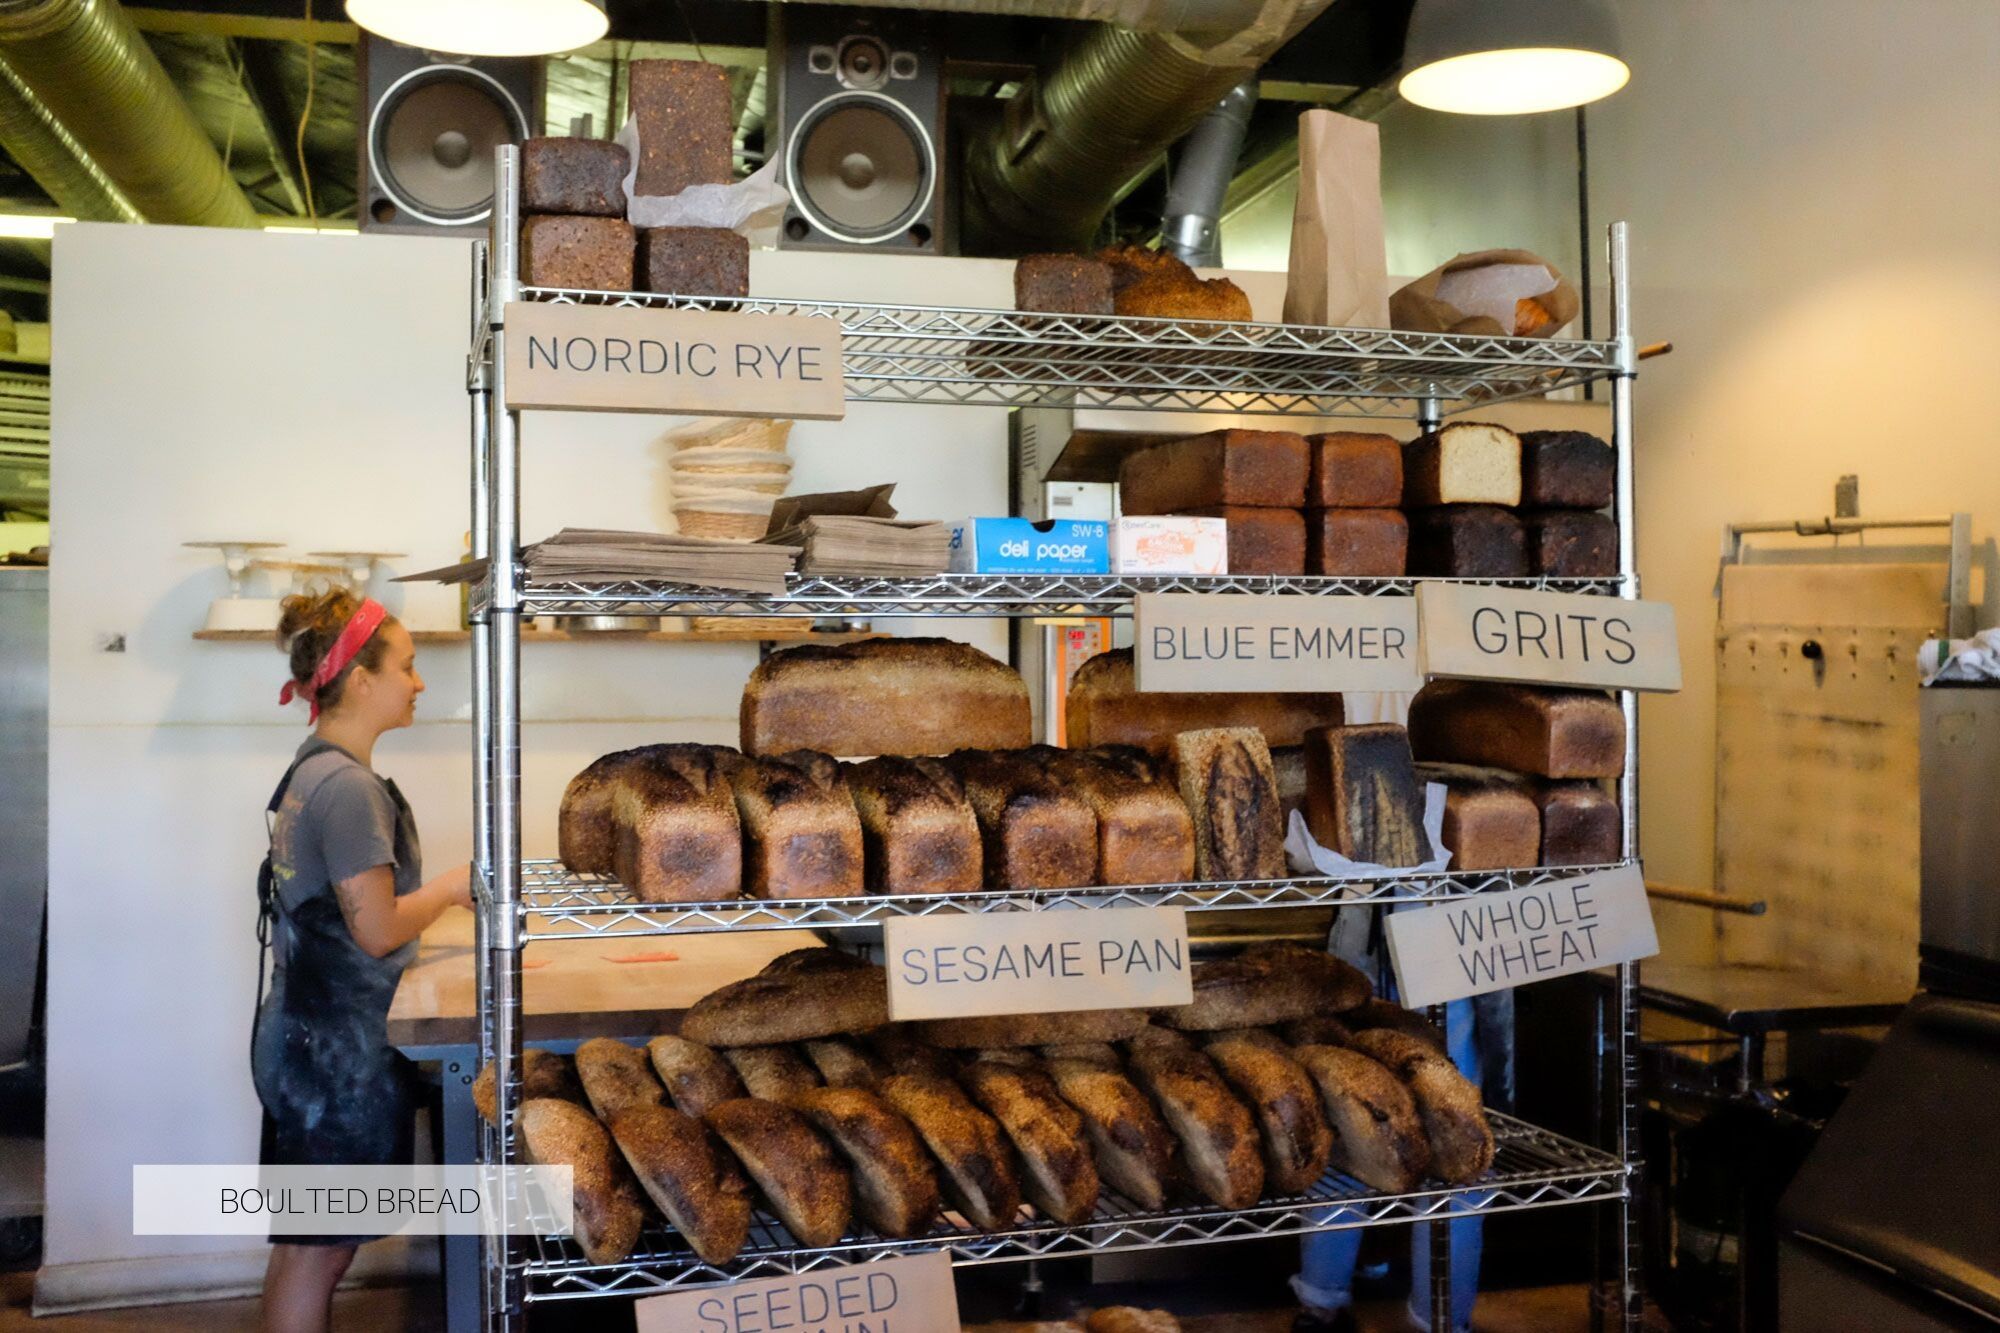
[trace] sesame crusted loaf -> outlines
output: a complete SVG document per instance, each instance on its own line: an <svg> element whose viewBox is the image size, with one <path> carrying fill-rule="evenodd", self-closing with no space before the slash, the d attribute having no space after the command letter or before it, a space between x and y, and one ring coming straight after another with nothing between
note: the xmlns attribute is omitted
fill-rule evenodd
<svg viewBox="0 0 2000 1333"><path fill-rule="evenodd" d="M1061 787L1089 804L1097 819L1097 865L1093 883L1107 885L1174 883L1189 880L1194 874L1194 837L1192 821L1164 763L1138 747L1108 746L1084 750L1036 747L1032 755Z"/></svg>
<svg viewBox="0 0 2000 1333"><path fill-rule="evenodd" d="M964 643L932 638L880 638L842 645L803 645L775 652L755 668L743 692L740 715L741 746L746 754L778 754L803 748L843 756L944 754L959 748L1019 749L1032 743L1031 705L1026 684L1013 668Z"/></svg>
<svg viewBox="0 0 2000 1333"><path fill-rule="evenodd" d="M864 888L863 845L860 821L842 769L831 757L810 750L767 758L733 756L728 764L733 792L744 835L744 890L752 896L772 899L859 895Z"/></svg>
<svg viewBox="0 0 2000 1333"><path fill-rule="evenodd" d="M844 767L862 830L866 887L873 892L902 894L977 891L983 880L983 853L978 823L959 779L938 759L884 757Z"/></svg>
<svg viewBox="0 0 2000 1333"><path fill-rule="evenodd" d="M950 756L948 764L961 781L978 822L982 839L984 882L988 889L1036 889L1077 887L1092 884L1097 862L1097 819L1087 801L1066 790L1027 753L963 749Z"/></svg>

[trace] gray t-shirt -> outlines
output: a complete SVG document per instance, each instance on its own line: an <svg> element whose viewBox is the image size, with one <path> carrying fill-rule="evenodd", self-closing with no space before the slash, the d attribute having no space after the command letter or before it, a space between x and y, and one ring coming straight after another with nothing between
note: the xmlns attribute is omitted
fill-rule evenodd
<svg viewBox="0 0 2000 1333"><path fill-rule="evenodd" d="M394 867L395 891L398 897L420 886L421 876L413 824L407 831L408 863L397 861L396 842L401 812L385 780L339 748L314 738L301 747L300 754L321 746L298 766L275 819L272 860L275 886L286 908L294 911L310 898L330 892L332 885L384 864Z"/></svg>

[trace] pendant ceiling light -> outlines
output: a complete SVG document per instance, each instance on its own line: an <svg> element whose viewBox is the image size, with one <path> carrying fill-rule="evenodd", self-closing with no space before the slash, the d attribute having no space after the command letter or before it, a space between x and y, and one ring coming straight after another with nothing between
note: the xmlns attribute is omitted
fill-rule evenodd
<svg viewBox="0 0 2000 1333"><path fill-rule="evenodd" d="M1417 0L1409 25L1400 95L1407 101L1433 110L1482 115L1522 114L1570 108L1601 99L1624 86L1631 73L1619 55L1617 23L1606 0Z"/></svg>
<svg viewBox="0 0 2000 1333"><path fill-rule="evenodd" d="M348 17L360 27L383 38L423 50L470 55L505 57L535 56L569 51L601 39L609 28L603 0L345 0Z"/></svg>

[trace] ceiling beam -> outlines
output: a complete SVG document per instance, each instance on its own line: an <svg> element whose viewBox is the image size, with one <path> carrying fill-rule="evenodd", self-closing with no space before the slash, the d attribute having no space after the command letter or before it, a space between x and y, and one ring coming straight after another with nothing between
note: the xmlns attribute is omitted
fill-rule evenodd
<svg viewBox="0 0 2000 1333"><path fill-rule="evenodd" d="M231 38L227 40L233 60L241 72L240 85L268 147L271 168L293 214L304 216L308 211L295 156L296 135L282 134L279 127L291 118L285 96L283 74L275 49L267 44Z"/></svg>

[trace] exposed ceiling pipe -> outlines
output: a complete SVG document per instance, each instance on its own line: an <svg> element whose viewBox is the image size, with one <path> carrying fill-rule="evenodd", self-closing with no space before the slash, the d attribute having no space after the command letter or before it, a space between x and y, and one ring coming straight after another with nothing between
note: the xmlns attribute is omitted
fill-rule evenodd
<svg viewBox="0 0 2000 1333"><path fill-rule="evenodd" d="M1219 226L1224 198L1235 172L1258 96L1258 81L1254 75L1237 84L1201 119L1174 153L1161 232L1161 247L1194 267L1218 267L1223 263Z"/></svg>
<svg viewBox="0 0 2000 1333"><path fill-rule="evenodd" d="M1140 31L1233 33L1254 22L1265 5L1259 0L875 0L871 7L1022 17L1058 18L1111 23ZM788 0L792 3L824 3L851 4L853 0Z"/></svg>
<svg viewBox="0 0 2000 1333"><path fill-rule="evenodd" d="M0 57L149 222L235 226L256 226L256 213L153 54L116 0L0 0Z"/></svg>
<svg viewBox="0 0 2000 1333"><path fill-rule="evenodd" d="M0 63L0 144L55 202L64 215L88 221L142 222L143 217L119 188L109 180L43 104L5 65Z"/></svg>

